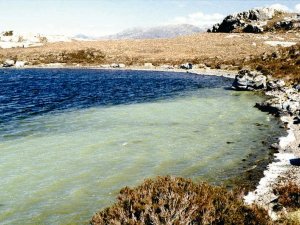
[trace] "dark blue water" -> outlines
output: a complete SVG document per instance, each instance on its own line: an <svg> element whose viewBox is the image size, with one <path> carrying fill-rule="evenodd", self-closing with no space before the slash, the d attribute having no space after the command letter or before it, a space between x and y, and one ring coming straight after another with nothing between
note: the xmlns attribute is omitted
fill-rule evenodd
<svg viewBox="0 0 300 225"><path fill-rule="evenodd" d="M57 111L71 109L78 109L99 106L105 106L121 104L127 104L147 102L173 97L177 95L182 95L199 88L210 88L227 87L231 85L232 79L209 76L202 76L183 73L156 72L144 71L121 71L99 70L71 69L24 69L20 70L11 69L7 70L0 70L0 124L16 119L24 119L36 115Z"/></svg>

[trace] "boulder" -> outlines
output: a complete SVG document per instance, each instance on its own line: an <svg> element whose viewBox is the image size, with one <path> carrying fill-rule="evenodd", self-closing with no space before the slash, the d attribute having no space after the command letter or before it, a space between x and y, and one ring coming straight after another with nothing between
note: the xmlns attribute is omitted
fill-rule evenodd
<svg viewBox="0 0 300 225"><path fill-rule="evenodd" d="M246 33L261 33L263 32L263 28L256 25L250 24L249 24L242 30Z"/></svg>
<svg viewBox="0 0 300 225"><path fill-rule="evenodd" d="M275 10L271 8L262 8L258 9L253 9L239 13L235 14L229 15L226 17L224 19L221 23L215 24L212 28L207 31L212 32L223 32L227 33L232 32L241 32L241 31L249 33L259 33L263 32L262 24L266 25L268 20L272 19L274 17L276 10Z"/></svg>
<svg viewBox="0 0 300 225"><path fill-rule="evenodd" d="M264 7L266 8L254 9L249 10L248 19L251 20L263 21L271 19L274 17L276 11L279 11L272 8Z"/></svg>
<svg viewBox="0 0 300 225"><path fill-rule="evenodd" d="M277 79L273 80L269 80L267 83L267 90L275 90L283 88L285 85L285 84L284 80L279 79L275 80Z"/></svg>
<svg viewBox="0 0 300 225"><path fill-rule="evenodd" d="M182 69L186 69L186 70L194 68L192 67L194 66L190 63L184 63L186 64L181 64L180 67Z"/></svg>
<svg viewBox="0 0 300 225"><path fill-rule="evenodd" d="M24 61L16 61L15 66L15 67L19 68L23 68L25 66L26 62Z"/></svg>
<svg viewBox="0 0 300 225"><path fill-rule="evenodd" d="M198 64L198 68L202 69L206 68L206 65L202 63L200 64Z"/></svg>
<svg viewBox="0 0 300 225"><path fill-rule="evenodd" d="M291 101L285 101L282 105L282 110L285 111L289 112L289 113L293 114L300 109L300 104L299 102Z"/></svg>
<svg viewBox="0 0 300 225"><path fill-rule="evenodd" d="M231 32L239 26L241 25L240 21L237 17L233 15L228 15L230 16L225 17L221 24L215 24L212 29L212 32L222 32L227 33Z"/></svg>
<svg viewBox="0 0 300 225"><path fill-rule="evenodd" d="M262 90L266 88L266 84L267 78L261 73L256 71L244 70L240 70L238 74L239 75L236 75L235 79L231 87L237 90Z"/></svg>
<svg viewBox="0 0 300 225"><path fill-rule="evenodd" d="M115 63L113 63L109 66L112 68L119 68L119 64Z"/></svg>
<svg viewBox="0 0 300 225"><path fill-rule="evenodd" d="M284 112L287 112L287 110L284 110L283 107L284 100L278 97L273 97L275 98L272 98L260 103L256 103L255 107L256 107L262 111L264 111L275 115L279 115Z"/></svg>
<svg viewBox="0 0 300 225"><path fill-rule="evenodd" d="M150 68L154 67L152 63L144 63L144 67L146 67Z"/></svg>
<svg viewBox="0 0 300 225"><path fill-rule="evenodd" d="M300 84L298 84L294 86L295 90L298 90L296 91L300 92Z"/></svg>
<svg viewBox="0 0 300 225"><path fill-rule="evenodd" d="M125 64L121 63L120 65L119 63L119 68L125 68L127 66Z"/></svg>
<svg viewBox="0 0 300 225"><path fill-rule="evenodd" d="M281 29L290 30L293 28L294 28L293 22L291 21L287 21L283 20L285 21L280 21L275 23L274 27L277 29Z"/></svg>
<svg viewBox="0 0 300 225"><path fill-rule="evenodd" d="M15 61L10 59L8 59L4 61L3 66L4 67L11 67L15 65Z"/></svg>

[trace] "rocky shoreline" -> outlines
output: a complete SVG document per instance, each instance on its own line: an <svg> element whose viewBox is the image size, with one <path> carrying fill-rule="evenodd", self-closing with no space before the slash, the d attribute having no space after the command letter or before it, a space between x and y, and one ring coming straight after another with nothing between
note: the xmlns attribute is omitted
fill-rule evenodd
<svg viewBox="0 0 300 225"><path fill-rule="evenodd" d="M236 77L232 87L238 90L257 90L262 91L271 98L264 102L256 104L256 107L261 110L268 112L276 116L279 116L286 128L288 135L279 139L278 143L273 143L271 147L278 151L275 155L275 159L268 167L255 190L247 194L244 199L247 204L251 204L254 203L261 206L266 209L273 220L277 220L287 213L285 208L280 205L277 200L279 197L274 194L274 189L279 186L290 182L298 184L300 183L300 115L300 88L299 84L291 86L286 85L284 81L275 79L269 76L265 76L256 71L242 70Z"/></svg>

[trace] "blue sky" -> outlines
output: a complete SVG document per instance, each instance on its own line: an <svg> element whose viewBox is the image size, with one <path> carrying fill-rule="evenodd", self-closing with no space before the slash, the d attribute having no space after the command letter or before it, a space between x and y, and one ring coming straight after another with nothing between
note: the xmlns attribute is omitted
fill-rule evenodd
<svg viewBox="0 0 300 225"><path fill-rule="evenodd" d="M252 8L277 4L284 5L295 12L295 5L300 12L300 0L296 1L292 0L288 1L259 0L253 1L245 0L241 1L237 0L147 0L47 0L0 0L0 30L14 30L18 32L28 32L46 34L62 34L66 35L83 34L98 36L110 34L118 32L128 28L137 27L146 27L169 24L182 23L190 23L195 25L204 27L219 21L227 14Z"/></svg>

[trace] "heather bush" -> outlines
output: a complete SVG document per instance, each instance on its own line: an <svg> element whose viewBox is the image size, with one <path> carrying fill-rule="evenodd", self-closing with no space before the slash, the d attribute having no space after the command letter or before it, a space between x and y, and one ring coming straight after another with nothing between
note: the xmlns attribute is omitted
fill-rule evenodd
<svg viewBox="0 0 300 225"><path fill-rule="evenodd" d="M274 194L278 196L278 203L279 203L286 208L290 210L300 209L300 186L294 183L289 182L285 184L278 187L274 189Z"/></svg>
<svg viewBox="0 0 300 225"><path fill-rule="evenodd" d="M94 225L107 224L176 224L178 225L195 224L271 224L266 211L255 206L247 206L243 204L242 195L228 190L222 187L215 187L205 183L195 183L188 179L171 177L159 177L153 180L149 179L139 186L135 188L124 187L120 192L117 203L95 214L90 223Z"/></svg>
<svg viewBox="0 0 300 225"><path fill-rule="evenodd" d="M64 51L66 50L59 52L47 52L46 54L42 54L42 55L37 54L34 60L31 60L32 64L36 64L37 65L43 63L47 64L50 63L62 63L71 64L75 63L88 64L96 64L103 63L105 58L105 54L101 51L96 49L90 48L89 48L82 50L84 49L73 51Z"/></svg>
<svg viewBox="0 0 300 225"><path fill-rule="evenodd" d="M244 66L249 66L260 71L265 74L270 74L275 77L282 78L288 81L294 82L295 83L300 82L300 63L299 65L300 57L300 43L290 47L281 48L277 51L270 54L264 54L261 56L253 59L248 62L240 63Z"/></svg>

